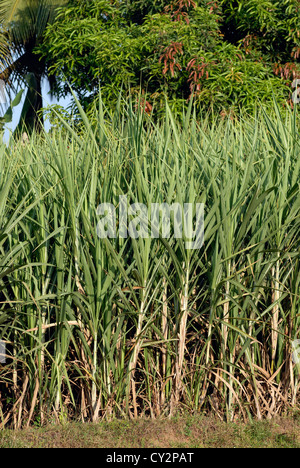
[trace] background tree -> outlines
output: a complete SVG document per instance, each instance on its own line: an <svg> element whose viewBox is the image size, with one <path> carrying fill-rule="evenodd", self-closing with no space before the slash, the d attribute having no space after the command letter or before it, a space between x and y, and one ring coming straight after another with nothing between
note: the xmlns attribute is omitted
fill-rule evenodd
<svg viewBox="0 0 300 468"><path fill-rule="evenodd" d="M18 128L19 132L24 126L29 133L34 129L39 130L42 124L42 117L39 113L42 107L42 89L41 84L44 77L48 78L50 86L50 90L53 90L55 81L55 75L49 75L47 61L43 58L38 56L34 51L42 42L46 26L54 21L56 8L63 5L67 2L64 0L0 0L0 20L1 24L0 39L0 65L1 69L0 78L6 82L14 93L20 86L25 86L27 92Z"/></svg>
<svg viewBox="0 0 300 468"><path fill-rule="evenodd" d="M202 109L213 108L221 112L236 112L241 107L247 111L252 111L260 100L265 103L272 102L273 94L282 105L291 97L291 82L299 72L299 9L297 0L286 0L274 4L265 0L225 0L221 1L199 0L116 1L112 0L70 0L66 9L60 11L53 25L47 27L44 41L37 49L46 62L51 62L50 73L61 75L61 80L56 89L57 95L66 95L70 88L62 83L66 78L72 85L85 105L90 105L96 98L100 81L104 99L108 105L115 104L121 85L127 93L136 93L141 88L150 107L159 112L166 95L174 111L180 112L193 93L197 106Z"/></svg>
<svg viewBox="0 0 300 468"><path fill-rule="evenodd" d="M225 39L231 42L235 43L251 41L252 46L261 51L273 61L278 61L283 63L299 57L300 49L300 33L299 29L300 25L300 5L298 0L282 0L279 2L273 2L269 0L223 0L222 3L224 23L222 29L225 35Z"/></svg>

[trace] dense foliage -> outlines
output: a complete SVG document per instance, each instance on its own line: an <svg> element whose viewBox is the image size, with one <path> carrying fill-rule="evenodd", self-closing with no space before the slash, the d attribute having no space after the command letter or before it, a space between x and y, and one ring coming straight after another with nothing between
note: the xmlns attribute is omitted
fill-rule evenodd
<svg viewBox="0 0 300 468"><path fill-rule="evenodd" d="M300 202L299 182L300 152L296 115L289 112L283 120L277 107L272 120L264 112L256 118L233 123L231 119L199 122L188 113L179 126L167 107L165 120L156 123L129 105L126 113L109 114L101 105L93 121L98 123L94 128L81 110L86 129L81 137L66 124L66 136L57 131L52 137L33 139L27 144L15 143L0 148L0 264L0 339L6 342L7 360L0 367L0 425L24 426L74 418L89 421L107 417L167 416L183 409L192 411L214 411L222 418L272 417L299 403L299 365L292 358L293 344L300 334L300 266L299 262ZM119 214L119 195L128 196L128 203L181 203L205 203L205 242L201 249L187 250L185 240L175 236L173 228L169 238L125 238L99 239L96 229L101 216L96 207L103 202L112 203Z"/></svg>
<svg viewBox="0 0 300 468"><path fill-rule="evenodd" d="M300 40L299 36L300 16L298 0L286 0L274 3L267 0L198 0L158 0L154 1L70 0L67 8L61 10L55 23L48 27L43 44L37 51L48 61L51 71L71 83L84 104L91 103L98 94L100 82L105 103L115 103L121 85L126 93L136 93L141 89L145 96L144 104L148 113L162 109L166 95L174 112L180 112L193 94L198 107L204 109L213 108L224 113L235 111L242 106L244 110L252 111L259 101L272 102L272 93L281 104L291 99L291 83L299 73ZM57 89L58 95L70 92L68 86L60 83Z"/></svg>

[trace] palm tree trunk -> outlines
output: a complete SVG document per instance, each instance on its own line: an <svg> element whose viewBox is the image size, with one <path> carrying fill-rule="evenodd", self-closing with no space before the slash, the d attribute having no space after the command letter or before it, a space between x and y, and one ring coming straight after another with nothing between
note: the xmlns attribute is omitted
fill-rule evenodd
<svg viewBox="0 0 300 468"><path fill-rule="evenodd" d="M40 112L43 107L42 89L41 82L41 78L40 76L36 77L36 85L37 83L36 90L36 96L34 110L34 127L36 131L38 133L42 131L44 127L44 123L43 116Z"/></svg>
<svg viewBox="0 0 300 468"><path fill-rule="evenodd" d="M41 132L43 128L43 118L40 113L43 106L41 83L41 75L31 73L27 75L26 80L28 84L28 89L22 111L19 123L14 133L20 136L25 132L30 134L34 131Z"/></svg>

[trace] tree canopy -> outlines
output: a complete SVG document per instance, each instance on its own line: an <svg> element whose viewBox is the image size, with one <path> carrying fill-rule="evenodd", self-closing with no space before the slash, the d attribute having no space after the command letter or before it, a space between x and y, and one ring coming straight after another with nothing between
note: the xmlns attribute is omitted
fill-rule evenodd
<svg viewBox="0 0 300 468"><path fill-rule="evenodd" d="M84 104L90 104L97 96L100 82L105 103L115 103L121 87L125 93L137 93L141 89L147 103L149 112L154 108L158 112L167 97L173 110L178 111L193 97L199 109L214 108L221 112L235 111L242 106L245 110L252 111L259 101L266 103L271 102L274 94L278 102L285 103L291 98L291 83L300 73L299 63L300 49L300 4L298 0L271 1L267 0L136 0L70 0L67 7L61 10L53 24L48 25L43 41L35 51L47 62L50 72L62 78L56 88L57 95L66 95L69 91L66 81L70 82Z"/></svg>

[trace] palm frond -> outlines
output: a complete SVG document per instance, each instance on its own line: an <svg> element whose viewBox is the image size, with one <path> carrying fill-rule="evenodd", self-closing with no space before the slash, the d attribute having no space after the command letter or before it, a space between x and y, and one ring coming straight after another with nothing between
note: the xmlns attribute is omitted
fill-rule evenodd
<svg viewBox="0 0 300 468"><path fill-rule="evenodd" d="M23 44L30 41L34 38L37 39L42 36L48 23L53 21L55 14L57 8L64 5L67 1L63 0L16 0L12 2L6 0L2 0L0 3L0 15L1 21L5 29L8 29L12 41L14 45Z"/></svg>
<svg viewBox="0 0 300 468"><path fill-rule="evenodd" d="M25 80L21 77L25 77L28 72L30 67L30 54L25 52L21 56L11 63L7 65L7 67L2 71L0 75L0 79L4 80L6 82L11 82L16 80L18 85Z"/></svg>
<svg viewBox="0 0 300 468"><path fill-rule="evenodd" d="M0 16L1 20L4 24L8 24L14 20L17 13L23 6L23 9L26 2L27 4L26 0L2 0L0 3Z"/></svg>
<svg viewBox="0 0 300 468"><path fill-rule="evenodd" d="M1 25L0 38L0 79L4 80L10 90L16 92L20 86L26 79L27 73L33 73L37 79L38 87L40 89L40 81L43 76L47 75L47 67L44 60L40 61L34 53L35 46L41 41L47 25L54 20L57 8L65 5L68 0L0 0L0 21Z"/></svg>

